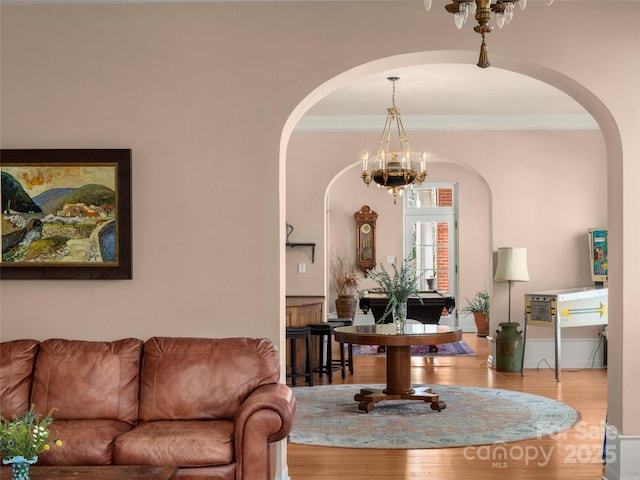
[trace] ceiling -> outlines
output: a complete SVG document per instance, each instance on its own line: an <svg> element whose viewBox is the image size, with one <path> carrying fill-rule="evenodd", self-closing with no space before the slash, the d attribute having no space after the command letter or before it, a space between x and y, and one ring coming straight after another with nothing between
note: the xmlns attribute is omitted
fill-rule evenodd
<svg viewBox="0 0 640 480"><path fill-rule="evenodd" d="M305 115L296 127L296 131L343 131L382 130L387 108L392 105L392 84L386 77L395 76L401 78L396 83L396 106L400 109L406 130L570 130L598 129L595 120L572 98L556 88L532 78L513 72L493 67L482 69L474 65L456 64L431 64L396 69L362 78L330 94L313 106Z"/></svg>

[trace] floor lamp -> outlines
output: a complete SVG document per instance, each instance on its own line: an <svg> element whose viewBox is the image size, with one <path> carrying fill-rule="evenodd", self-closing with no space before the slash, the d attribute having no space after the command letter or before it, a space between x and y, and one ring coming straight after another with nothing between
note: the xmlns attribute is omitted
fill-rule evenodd
<svg viewBox="0 0 640 480"><path fill-rule="evenodd" d="M498 255L496 271L494 281L508 281L508 322L511 323L511 287L513 282L523 282L530 281L527 264L527 249L522 247L502 247L498 249Z"/></svg>
<svg viewBox="0 0 640 480"><path fill-rule="evenodd" d="M516 281L521 282L530 280L527 265L527 249L520 247L504 247L498 249L498 258L494 281L507 281L509 289L508 294L508 323L500 322L501 331L497 331L496 344L496 370L502 372L522 372L524 349L522 333L516 330L520 323L511 323L511 284Z"/></svg>

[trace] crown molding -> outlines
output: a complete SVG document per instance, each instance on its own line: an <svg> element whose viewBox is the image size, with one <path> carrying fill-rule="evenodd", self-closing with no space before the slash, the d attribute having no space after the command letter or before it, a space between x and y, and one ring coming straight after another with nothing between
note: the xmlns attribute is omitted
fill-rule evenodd
<svg viewBox="0 0 640 480"><path fill-rule="evenodd" d="M572 114L512 114L490 115L403 115L403 122L407 131L489 131L493 130L504 131L539 130L598 130L599 126L589 114L582 113ZM307 115L302 118L295 127L294 132L344 132L367 131L380 131L384 122L384 117L379 115L343 115L339 116L321 115Z"/></svg>

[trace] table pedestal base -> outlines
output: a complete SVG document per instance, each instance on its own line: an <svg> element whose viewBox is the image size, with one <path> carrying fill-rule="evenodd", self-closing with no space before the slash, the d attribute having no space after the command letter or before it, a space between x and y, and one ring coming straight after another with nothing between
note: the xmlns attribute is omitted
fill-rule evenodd
<svg viewBox="0 0 640 480"><path fill-rule="evenodd" d="M374 409L376 403L387 400L422 400L427 403L431 402L431 409L439 411L446 408L445 402L439 400L439 396L433 392L429 386L422 388L411 388L407 390L393 393L386 389L361 389L360 393L354 396L354 400L359 402L358 409L368 413Z"/></svg>

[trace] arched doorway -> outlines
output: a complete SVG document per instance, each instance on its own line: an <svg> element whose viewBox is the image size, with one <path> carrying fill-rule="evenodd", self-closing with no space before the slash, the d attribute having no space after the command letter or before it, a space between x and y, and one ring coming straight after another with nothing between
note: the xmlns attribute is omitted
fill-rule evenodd
<svg viewBox="0 0 640 480"><path fill-rule="evenodd" d="M370 75L374 72L387 72L394 69L400 69L415 65L426 65L443 63L468 62L470 54L466 52L425 52L391 57L382 59L357 67L331 79L309 94L298 106L290 116L283 132L282 143L282 153L287 147L294 127L312 105L323 97L343 86L356 82L359 78ZM523 74L549 84L571 96L590 113L601 127L605 123L612 132L612 139L608 139L605 129L601 131L605 134L606 154L606 165L610 166L612 162L620 164L619 139L612 117L602 103L583 87L559 73L538 65L532 65L510 59L497 57L494 61L495 69L502 69ZM357 163L358 155L366 141L361 140L363 133L351 132L348 137L356 140L358 153L353 149L350 153L348 143L343 143L341 163L333 170L336 174L350 164ZM326 236L327 225L325 221L323 228L323 239L325 248L324 259L326 264L329 249ZM478 148L491 150L492 146L489 142L485 144L477 142ZM414 133L411 133L412 143L415 149L420 149L415 140ZM440 153L449 154L450 148L446 146L440 148ZM453 163L465 163L465 158L456 158ZM488 271L485 275L490 283L491 267L490 263ZM286 168L285 159L281 156L282 168ZM323 185L327 185L332 181L333 175ZM374 135L380 134L377 126ZM316 180L321 183L321 179Z"/></svg>
<svg viewBox="0 0 640 480"><path fill-rule="evenodd" d="M622 260L622 203L623 199L622 184L622 149L620 135L614 119L605 105L582 85L559 72L542 66L496 56L493 60L494 68L501 68L532 77L553 86L569 95L587 110L597 123L603 146L605 168L602 174L603 179L606 172L608 191L606 208L611 250L609 286L610 318L617 314L618 324L610 324L610 338L613 343L621 338L622 288L623 269ZM446 62L472 62L472 54L461 52L424 52L381 59L352 69L329 80L309 94L294 110L285 125L281 139L280 167L283 179L287 166L287 151L294 127L312 105L325 95L364 76L402 66ZM614 378L615 396L619 415L619 408L622 397L620 393L621 352L617 352L617 360L613 362L609 359L609 377ZM281 218L286 219L286 202L283 194L281 208ZM324 202L320 208L320 222L324 224L322 217ZM324 275L318 282L325 289ZM350 155L348 162L352 162L358 155ZM285 264L281 271L285 276ZM323 190L329 182L323 183ZM323 262L327 261L325 253Z"/></svg>

